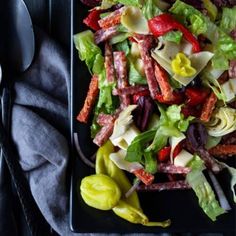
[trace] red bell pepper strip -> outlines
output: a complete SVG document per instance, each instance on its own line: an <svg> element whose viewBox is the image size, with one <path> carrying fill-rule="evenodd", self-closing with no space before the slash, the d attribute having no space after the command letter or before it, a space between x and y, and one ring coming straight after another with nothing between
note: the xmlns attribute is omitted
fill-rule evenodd
<svg viewBox="0 0 236 236"><path fill-rule="evenodd" d="M207 89L202 89L189 87L185 90L185 94L188 99L187 102L187 104L191 106L195 106L201 104L203 104L209 94L209 91L205 90Z"/></svg>
<svg viewBox="0 0 236 236"><path fill-rule="evenodd" d="M153 183L152 182L154 181L154 176L151 174L147 172L143 169L137 169L139 170L135 170L133 173L136 177L142 181L145 185L149 185Z"/></svg>
<svg viewBox="0 0 236 236"><path fill-rule="evenodd" d="M102 11L101 10L97 10L95 9L91 11L90 12L87 17L83 20L84 25L85 24L92 29L96 31L100 29L101 29L101 28L98 23L99 19L100 19L100 15Z"/></svg>
<svg viewBox="0 0 236 236"><path fill-rule="evenodd" d="M174 158L182 151L183 147L183 142L181 142L177 144L173 152L173 158Z"/></svg>
<svg viewBox="0 0 236 236"><path fill-rule="evenodd" d="M158 152L158 159L160 162L164 162L168 161L168 160L170 157L171 147L169 146L167 146L163 148Z"/></svg>
<svg viewBox="0 0 236 236"><path fill-rule="evenodd" d="M164 13L149 20L148 23L150 31L154 34L153 35L158 37L163 35L173 30L178 30L182 32L185 39L192 44L192 49L195 53L200 51L200 45L198 41L191 32L180 23L173 18L170 14L166 13Z"/></svg>
<svg viewBox="0 0 236 236"><path fill-rule="evenodd" d="M173 99L171 101L169 100L165 100L162 94L157 94L155 98L158 102L169 105L178 104L178 105L182 103L184 99L183 95L181 93L177 92L174 91L172 95L173 95Z"/></svg>

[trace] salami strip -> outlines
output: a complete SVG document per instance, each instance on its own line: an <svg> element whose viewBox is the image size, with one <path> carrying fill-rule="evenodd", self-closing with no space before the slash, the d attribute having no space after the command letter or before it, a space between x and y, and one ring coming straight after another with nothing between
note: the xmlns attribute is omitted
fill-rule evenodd
<svg viewBox="0 0 236 236"><path fill-rule="evenodd" d="M140 92L146 91L148 88L147 86L137 85L135 86L131 86L123 88L118 89L114 89L112 92L114 96L125 94L123 95L133 95Z"/></svg>
<svg viewBox="0 0 236 236"><path fill-rule="evenodd" d="M211 170L216 173L218 173L221 169L221 168L216 161L210 154L208 151L202 148L199 148L197 151L197 153L201 158L204 162L207 168Z"/></svg>
<svg viewBox="0 0 236 236"><path fill-rule="evenodd" d="M215 94L214 95L213 91L207 99L203 106L202 112L201 115L200 120L204 122L208 122L210 119L213 111L215 107L216 101L217 103L217 98Z"/></svg>
<svg viewBox="0 0 236 236"><path fill-rule="evenodd" d="M93 106L96 101L99 92L98 85L98 77L94 75L92 78L90 83L88 92L84 103L83 107L77 117L77 120L81 122L86 123L88 122L88 120L90 113L92 110Z"/></svg>
<svg viewBox="0 0 236 236"><path fill-rule="evenodd" d="M117 87L118 89L122 89L128 87L129 87L129 85L127 75L127 60L125 54L125 52L121 51L117 51L113 53L114 59L114 64L116 72L117 82ZM122 94L120 97L121 108L123 108L131 104L131 100L129 95Z"/></svg>
<svg viewBox="0 0 236 236"><path fill-rule="evenodd" d="M112 83L113 82L115 81L115 71L113 63L113 60L112 49L111 45L107 42L106 41L105 48L105 63L106 77L107 81Z"/></svg>
<svg viewBox="0 0 236 236"><path fill-rule="evenodd" d="M112 134L114 126L114 123L110 123L102 127L100 131L98 132L93 140L94 143L100 147L101 146L107 141Z"/></svg>
<svg viewBox="0 0 236 236"><path fill-rule="evenodd" d="M191 168L187 167L176 166L171 164L167 164L161 163L159 165L159 172L163 173L174 174L186 174L190 172L191 170Z"/></svg>
<svg viewBox="0 0 236 236"><path fill-rule="evenodd" d="M101 113L100 113L97 118L97 120L96 120L99 125L102 126L108 125L109 123L113 123L115 119L116 118L112 115Z"/></svg>
<svg viewBox="0 0 236 236"><path fill-rule="evenodd" d="M111 27L120 23L121 17L122 14L125 9L125 7L121 7L123 8L120 8L116 10L107 16L99 20L98 23L101 28L107 28Z"/></svg>
<svg viewBox="0 0 236 236"><path fill-rule="evenodd" d="M210 154L216 157L223 157L224 159L228 157L226 156L231 156L236 154L236 145L227 145L221 144L219 145L218 145L208 150Z"/></svg>
<svg viewBox="0 0 236 236"><path fill-rule="evenodd" d="M136 177L142 181L145 185L149 185L152 184L153 180L154 182L154 175L151 174L147 172L143 169L137 169L139 170L135 170L133 173Z"/></svg>
<svg viewBox="0 0 236 236"><path fill-rule="evenodd" d="M174 99L173 93L171 85L170 85L168 80L169 80L167 72L159 65L155 62L155 76L159 86L162 94L165 101L173 101Z"/></svg>
<svg viewBox="0 0 236 236"><path fill-rule="evenodd" d="M229 78L236 78L236 60L231 60L230 63L229 69L228 74L229 72Z"/></svg>
<svg viewBox="0 0 236 236"><path fill-rule="evenodd" d="M109 39L115 35L116 35L118 31L117 32L117 28L118 27L114 26L106 29L101 29L97 31L96 32L94 36L95 40L95 43L98 44L105 41Z"/></svg>
<svg viewBox="0 0 236 236"><path fill-rule="evenodd" d="M147 192L161 191L168 190L178 190L191 189L191 187L186 181L180 180L181 181L177 181L162 183L156 183L149 185L140 185L137 187L137 191L144 192L144 191Z"/></svg>
<svg viewBox="0 0 236 236"><path fill-rule="evenodd" d="M155 78L154 63L152 58L150 55L150 50L152 46L153 41L153 37L151 36L136 36L135 38L137 41L139 46L141 57L143 61L145 73L147 80L148 85L150 92L152 98L155 99L156 95L160 92L159 89L158 84Z"/></svg>

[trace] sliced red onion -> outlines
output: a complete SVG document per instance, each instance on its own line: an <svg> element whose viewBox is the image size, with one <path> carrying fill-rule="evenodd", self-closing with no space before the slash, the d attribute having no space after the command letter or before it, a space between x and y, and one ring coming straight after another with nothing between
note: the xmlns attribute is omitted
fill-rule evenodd
<svg viewBox="0 0 236 236"><path fill-rule="evenodd" d="M210 171L208 171L209 176L211 180L217 195L221 206L224 210L228 211L232 209L231 208L227 199L223 191L223 190L220 185L214 174Z"/></svg>
<svg viewBox="0 0 236 236"><path fill-rule="evenodd" d="M95 168L95 164L91 161L88 159L92 159L91 158L87 158L82 151L81 147L80 147L78 135L77 133L74 133L73 138L74 136L74 142L76 150L81 159L84 163L90 167ZM93 157L95 155L91 156Z"/></svg>
<svg viewBox="0 0 236 236"><path fill-rule="evenodd" d="M126 192L125 197L127 198L136 190L139 185L141 181L142 180L137 180L131 188Z"/></svg>

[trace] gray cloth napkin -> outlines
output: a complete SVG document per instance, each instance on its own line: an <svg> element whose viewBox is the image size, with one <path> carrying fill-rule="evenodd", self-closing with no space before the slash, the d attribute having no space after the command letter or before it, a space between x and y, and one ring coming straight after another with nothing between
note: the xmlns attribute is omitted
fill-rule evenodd
<svg viewBox="0 0 236 236"><path fill-rule="evenodd" d="M65 136L69 136L69 118L68 105L70 90L69 59L57 44L41 32L37 32L36 36L37 40L37 50L34 61L30 69L23 74L22 77L17 79L14 87L15 91L15 99L12 112L12 137L19 154L19 160L22 167L29 182L32 194L41 211L45 218L55 231L62 235L70 235L68 211L69 199L69 192L66 186L67 179L66 173L69 155L68 141Z"/></svg>

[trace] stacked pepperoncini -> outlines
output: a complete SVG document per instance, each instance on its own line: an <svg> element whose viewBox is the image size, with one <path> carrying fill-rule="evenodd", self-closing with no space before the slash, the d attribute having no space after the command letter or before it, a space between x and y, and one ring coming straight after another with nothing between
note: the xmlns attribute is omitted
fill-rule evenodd
<svg viewBox="0 0 236 236"><path fill-rule="evenodd" d="M130 196L126 198L125 193L132 187L128 179L125 175L123 171L120 169L110 160L109 155L114 152L114 147L110 141L107 141L103 146L98 149L96 160L96 174L84 178L81 183L80 188L81 195L86 204L95 208L103 210L113 210L114 213L124 219L132 223L145 225L146 226L155 226L168 227L172 221L168 220L161 222L149 222L149 220L142 210L140 204L136 190Z"/></svg>

